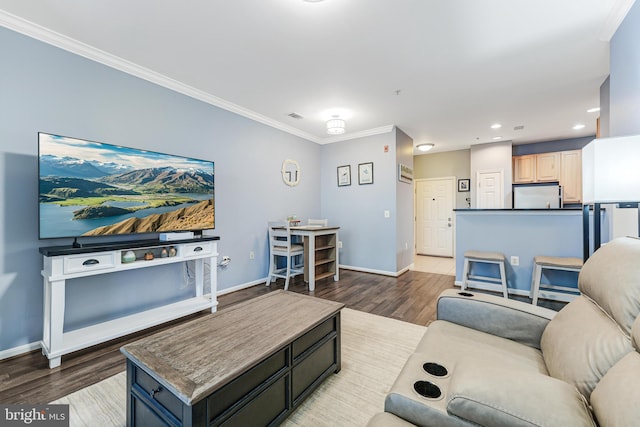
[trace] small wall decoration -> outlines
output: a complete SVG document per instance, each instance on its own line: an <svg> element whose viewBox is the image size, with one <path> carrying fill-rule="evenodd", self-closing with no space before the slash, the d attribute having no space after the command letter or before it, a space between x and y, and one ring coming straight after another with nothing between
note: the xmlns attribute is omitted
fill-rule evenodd
<svg viewBox="0 0 640 427"><path fill-rule="evenodd" d="M337 167L337 184L339 187L342 186L350 186L351 184L351 172L350 165L343 165L345 166L341 166Z"/></svg>
<svg viewBox="0 0 640 427"><path fill-rule="evenodd" d="M285 184L291 186L297 186L300 180L300 176L301 172L299 163L297 161L290 159L285 159L282 164L282 168L281 171L283 180Z"/></svg>
<svg viewBox="0 0 640 427"><path fill-rule="evenodd" d="M413 179L413 169L408 166L402 164L398 164L398 180L401 182L408 183L412 183Z"/></svg>
<svg viewBox="0 0 640 427"><path fill-rule="evenodd" d="M459 179L458 182L458 192L469 192L470 190L470 179Z"/></svg>
<svg viewBox="0 0 640 427"><path fill-rule="evenodd" d="M362 163L358 165L358 181L359 185L373 184L373 162L368 162L366 163Z"/></svg>

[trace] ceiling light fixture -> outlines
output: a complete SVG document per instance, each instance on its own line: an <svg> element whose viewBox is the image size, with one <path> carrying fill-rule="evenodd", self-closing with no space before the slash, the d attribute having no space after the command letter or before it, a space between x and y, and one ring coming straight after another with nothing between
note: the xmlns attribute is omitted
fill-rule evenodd
<svg viewBox="0 0 640 427"><path fill-rule="evenodd" d="M593 107L595 108L591 108L587 110L588 113L592 113L601 111L600 110L600 107Z"/></svg>
<svg viewBox="0 0 640 427"><path fill-rule="evenodd" d="M498 123L496 123L490 126L492 130L493 129L498 129L502 127L502 125Z"/></svg>
<svg viewBox="0 0 640 427"><path fill-rule="evenodd" d="M434 146L434 144L430 143L426 143L424 144L420 144L416 146L417 149L424 152L431 150Z"/></svg>
<svg viewBox="0 0 640 427"><path fill-rule="evenodd" d="M583 124L577 124L573 126L574 131L575 130L579 130L585 128L585 125Z"/></svg>
<svg viewBox="0 0 640 427"><path fill-rule="evenodd" d="M327 133L331 135L337 135L344 134L346 130L346 122L338 116L334 115L332 119L328 120L326 123L327 129Z"/></svg>

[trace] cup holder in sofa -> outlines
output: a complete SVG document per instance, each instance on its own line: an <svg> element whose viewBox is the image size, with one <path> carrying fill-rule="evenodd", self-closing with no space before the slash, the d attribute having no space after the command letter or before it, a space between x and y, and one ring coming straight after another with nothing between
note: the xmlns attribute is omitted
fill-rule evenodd
<svg viewBox="0 0 640 427"><path fill-rule="evenodd" d="M466 297L473 297L474 295L473 293L465 292L458 292L458 295Z"/></svg>
<svg viewBox="0 0 640 427"><path fill-rule="evenodd" d="M437 399L441 397L442 393L438 386L428 381L419 380L414 383L414 389L416 393L423 397L431 399Z"/></svg>
<svg viewBox="0 0 640 427"><path fill-rule="evenodd" d="M439 377L446 377L448 374L448 370L443 366L437 363L432 362L428 362L423 364L423 370L427 373L434 376Z"/></svg>

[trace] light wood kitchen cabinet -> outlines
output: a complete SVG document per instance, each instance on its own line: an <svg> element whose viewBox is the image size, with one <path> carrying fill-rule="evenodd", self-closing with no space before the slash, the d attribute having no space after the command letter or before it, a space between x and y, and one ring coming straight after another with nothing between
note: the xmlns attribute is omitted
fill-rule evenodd
<svg viewBox="0 0 640 427"><path fill-rule="evenodd" d="M559 183L562 187L563 195L563 201L565 204L570 203L582 203L582 173L581 168L582 164L581 155L581 150L573 150L561 152L561 170Z"/></svg>
<svg viewBox="0 0 640 427"><path fill-rule="evenodd" d="M536 166L536 155L524 155L520 156L513 156L513 183L516 184L527 183L531 183L535 182Z"/></svg>
<svg viewBox="0 0 640 427"><path fill-rule="evenodd" d="M549 153L536 154L536 182L547 182L558 181L560 176L560 163L561 155L557 152L553 152Z"/></svg>
<svg viewBox="0 0 640 427"><path fill-rule="evenodd" d="M555 152L551 153L546 153L531 155L513 156L513 184L546 182L559 181L560 161L560 153Z"/></svg>

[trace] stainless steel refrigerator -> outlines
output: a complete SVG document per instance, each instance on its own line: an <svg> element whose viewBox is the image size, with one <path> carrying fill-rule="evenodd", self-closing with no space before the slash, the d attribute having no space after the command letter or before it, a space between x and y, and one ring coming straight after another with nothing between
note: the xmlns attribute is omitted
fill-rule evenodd
<svg viewBox="0 0 640 427"><path fill-rule="evenodd" d="M513 209L537 209L562 208L562 190L560 185L556 184L549 185L545 184L540 184L536 185L513 185Z"/></svg>

